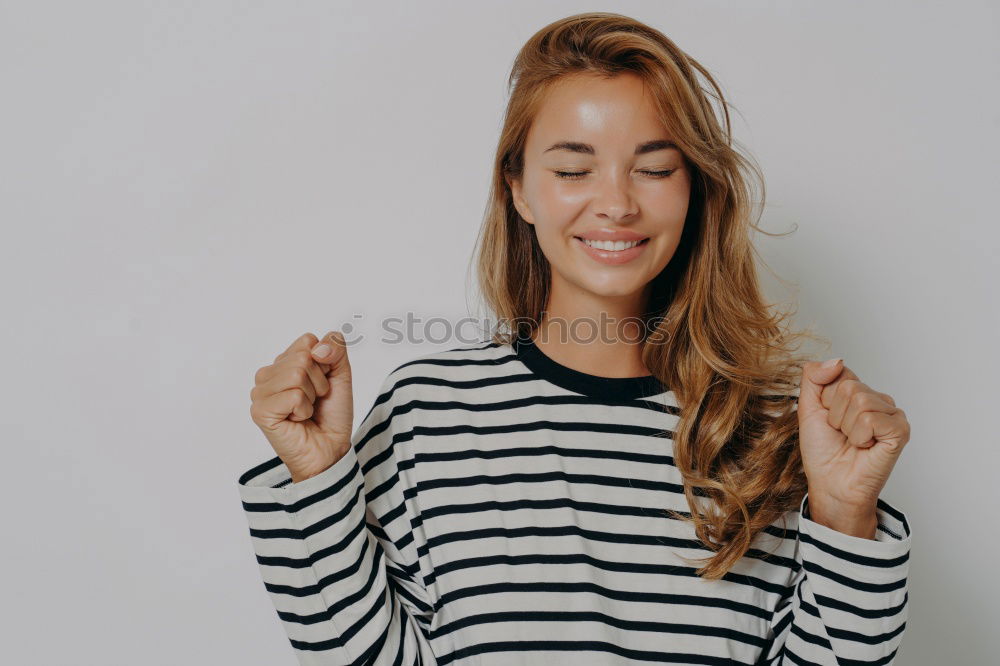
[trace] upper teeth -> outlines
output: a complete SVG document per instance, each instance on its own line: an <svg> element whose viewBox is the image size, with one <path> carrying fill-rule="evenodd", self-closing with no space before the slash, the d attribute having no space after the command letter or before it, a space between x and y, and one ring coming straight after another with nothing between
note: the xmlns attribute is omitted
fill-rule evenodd
<svg viewBox="0 0 1000 666"><path fill-rule="evenodd" d="M604 250L619 251L633 247L639 244L642 241L609 241L582 239L584 243L591 247Z"/></svg>

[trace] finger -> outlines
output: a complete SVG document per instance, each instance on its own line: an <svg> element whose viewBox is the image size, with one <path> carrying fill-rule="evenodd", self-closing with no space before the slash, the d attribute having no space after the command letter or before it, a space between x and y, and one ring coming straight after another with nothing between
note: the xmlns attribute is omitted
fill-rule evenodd
<svg viewBox="0 0 1000 666"><path fill-rule="evenodd" d="M323 401L313 418L314 422L326 433L337 438L349 439L351 435L353 416L353 399L351 369L346 343L341 332L333 332L330 337L333 350L327 359L331 366L326 376L330 384L330 399Z"/></svg>
<svg viewBox="0 0 1000 666"><path fill-rule="evenodd" d="M850 431L863 413L871 411L892 414L896 413L898 409L884 400L877 391L857 391L852 395L841 423L841 429L845 434Z"/></svg>
<svg viewBox="0 0 1000 666"><path fill-rule="evenodd" d="M833 384L825 388L821 396L822 404L828 410L827 419L828 424L836 428L841 428L851 398L856 391L863 390L867 388L863 383L856 379L851 378L837 379Z"/></svg>
<svg viewBox="0 0 1000 666"><path fill-rule="evenodd" d="M310 332L306 332L297 338L281 353L274 359L275 363L298 351L304 350L308 351L319 341L314 334Z"/></svg>
<svg viewBox="0 0 1000 666"><path fill-rule="evenodd" d="M829 383L823 386L819 393L819 401L822 406L829 410L833 402L835 396L842 382L846 380L856 380L856 376L850 376L854 374L846 366L843 366L840 374L833 380Z"/></svg>
<svg viewBox="0 0 1000 666"><path fill-rule="evenodd" d="M847 435L847 441L850 445L860 448L870 448L880 442L894 443L898 445L893 452L897 454L905 443L906 434L905 419L901 419L897 414L889 414L882 412L863 412Z"/></svg>
<svg viewBox="0 0 1000 666"><path fill-rule="evenodd" d="M254 375L254 387L251 391L251 400L257 394L262 393L261 389L265 387L266 395L275 393L273 384L269 384L277 374L285 367L286 363L279 361L277 363L259 368ZM306 365L306 367L317 395L322 397L329 389L329 383L325 376L326 366L315 362L310 359ZM286 361L290 357L285 356L281 361Z"/></svg>
<svg viewBox="0 0 1000 666"><path fill-rule="evenodd" d="M822 396L830 383L835 381L841 374L843 367L841 358L824 361L808 361L801 365L801 376L797 392L797 409L799 419L825 418L827 411L823 404Z"/></svg>
<svg viewBox="0 0 1000 666"><path fill-rule="evenodd" d="M260 367L255 373L253 380L255 386L260 386L273 376L275 367L274 364Z"/></svg>
<svg viewBox="0 0 1000 666"><path fill-rule="evenodd" d="M330 386L322 364L316 362L311 360L307 365L307 369L310 379L315 390L315 394L319 397L324 396L329 392Z"/></svg>
<svg viewBox="0 0 1000 666"><path fill-rule="evenodd" d="M306 351L300 350L295 352L295 356L288 356L289 361L294 359L295 363L304 367L309 374L309 378L313 385L314 401L316 396L326 395L330 388L330 383L326 377L326 373L329 368L327 364L316 361L316 354L311 351ZM319 345L324 344L320 340ZM315 345L312 349L316 349Z"/></svg>
<svg viewBox="0 0 1000 666"><path fill-rule="evenodd" d="M300 421L307 419L311 416L312 406L304 392L298 388L293 388L255 401L251 406L251 412L252 420L260 427L269 430L273 430L286 420Z"/></svg>
<svg viewBox="0 0 1000 666"><path fill-rule="evenodd" d="M348 357L346 340L340 331L333 331L324 336L324 344L330 348L323 357L326 375L332 381L350 381L350 365Z"/></svg>
<svg viewBox="0 0 1000 666"><path fill-rule="evenodd" d="M266 399L278 393L294 388L301 388L311 402L316 400L317 391L307 366L313 363L309 358L308 352L298 352L305 355L297 358L289 357L279 365L274 375L267 381L259 387L257 393L261 398Z"/></svg>
<svg viewBox="0 0 1000 666"><path fill-rule="evenodd" d="M324 375L330 371L332 363L336 360L337 353L337 348L342 345L342 334L338 331L330 331L325 334L321 340L311 350L313 358L319 363Z"/></svg>
<svg viewBox="0 0 1000 666"><path fill-rule="evenodd" d="M298 422L308 420L313 414L314 409L313 402L302 389L301 387L294 387L274 395L271 399L274 403L281 406L283 410L287 409L287 419Z"/></svg>
<svg viewBox="0 0 1000 666"><path fill-rule="evenodd" d="M860 381L860 379L848 366L843 365L840 374L832 381L824 386L820 394L820 401L828 410L841 383L849 380Z"/></svg>

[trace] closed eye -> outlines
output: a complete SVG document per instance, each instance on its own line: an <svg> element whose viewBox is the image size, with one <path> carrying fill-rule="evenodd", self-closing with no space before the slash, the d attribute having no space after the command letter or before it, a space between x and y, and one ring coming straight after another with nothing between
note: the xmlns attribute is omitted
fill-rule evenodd
<svg viewBox="0 0 1000 666"><path fill-rule="evenodd" d="M560 171L556 170L554 172L558 178L568 180L578 180L589 173L591 171L582 171L576 172ZM654 178L663 178L667 177L673 173L676 169L672 169L668 170L642 170L639 172Z"/></svg>

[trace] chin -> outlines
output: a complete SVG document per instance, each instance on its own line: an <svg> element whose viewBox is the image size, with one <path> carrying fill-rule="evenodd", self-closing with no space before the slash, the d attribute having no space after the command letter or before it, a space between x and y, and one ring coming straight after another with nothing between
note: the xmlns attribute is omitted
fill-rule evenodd
<svg viewBox="0 0 1000 666"><path fill-rule="evenodd" d="M581 288L594 295L604 298L619 298L632 296L641 292L647 283L643 282L628 283L630 284L599 285L581 284Z"/></svg>

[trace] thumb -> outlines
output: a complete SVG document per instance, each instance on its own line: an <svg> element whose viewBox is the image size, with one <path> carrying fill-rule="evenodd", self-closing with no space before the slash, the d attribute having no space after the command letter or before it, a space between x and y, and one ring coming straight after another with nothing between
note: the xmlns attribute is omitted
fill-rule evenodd
<svg viewBox="0 0 1000 666"><path fill-rule="evenodd" d="M797 408L800 417L806 417L818 410L824 409L821 400L821 394L824 387L839 376L843 368L842 358L835 358L823 362L813 361L804 364Z"/></svg>
<svg viewBox="0 0 1000 666"><path fill-rule="evenodd" d="M347 344L341 331L334 331L327 336L325 341L330 349L320 361L330 385L330 389L327 394L317 399L313 419L321 429L329 435L342 438L350 437L353 426L353 399L351 367L347 351Z"/></svg>

